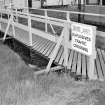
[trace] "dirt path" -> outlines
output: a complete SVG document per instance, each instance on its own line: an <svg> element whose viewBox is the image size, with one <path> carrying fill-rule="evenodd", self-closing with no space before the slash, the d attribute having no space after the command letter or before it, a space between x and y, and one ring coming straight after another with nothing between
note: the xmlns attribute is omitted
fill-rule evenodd
<svg viewBox="0 0 105 105"><path fill-rule="evenodd" d="M45 75L41 75L37 77L34 76L33 70L29 68L19 56L6 46L2 44L0 44L0 105L105 105L105 82L93 81L87 82L89 81L75 81L68 75L62 74L58 76L56 73L51 73L47 76Z"/></svg>

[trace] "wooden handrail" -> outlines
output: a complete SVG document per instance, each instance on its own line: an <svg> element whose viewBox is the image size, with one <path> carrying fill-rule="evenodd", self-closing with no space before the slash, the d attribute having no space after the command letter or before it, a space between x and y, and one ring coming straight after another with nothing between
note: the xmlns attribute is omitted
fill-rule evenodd
<svg viewBox="0 0 105 105"><path fill-rule="evenodd" d="M63 28L62 32L60 36L56 42L56 45L54 49L51 57L47 67L46 70L48 73L50 70L50 66L51 68L52 63L55 58L60 47L60 44L61 46L63 41L64 51L64 66L67 67L68 65L68 47L70 31L71 26L70 28L71 23L73 23L70 19L70 13L79 14L79 13L82 14L90 15L95 16L99 16L99 14L84 13L82 12L75 12L69 11L71 12L66 11L66 20L64 20L52 17L49 17L47 13L48 10L44 10L45 12L45 16L40 15L32 14L22 12L18 12L14 11L10 13L12 14L10 20L9 18L8 26L5 33L4 38L5 40L6 36L6 35L10 25L11 24L14 26L16 25L14 23L13 25L13 19L14 15L19 15L20 17L24 17L28 19L28 25L29 39L31 47L32 45L32 29L31 20L34 19L35 19L40 22L41 21L43 21L45 24L45 33L49 32L47 30L48 25L47 27L48 22L49 23L51 24L51 21L55 26L55 22L57 26L59 24L61 26L60 24L62 24ZM95 56L92 56L95 55L96 51L95 53L95 38L93 43L92 41L93 45L92 43L92 53L93 51L92 55L88 55L86 56L89 56L89 77L90 79L94 79L94 62ZM94 26L94 32L93 36L95 37L96 33L96 29ZM15 35L15 30L14 32L14 37ZM53 11L57 11L59 10L55 10ZM105 18L105 15L101 15L104 16ZM14 29L14 28L13 26L13 31ZM74 47L70 48L73 49L73 48ZM39 35L39 30L38 33ZM87 53L82 53L85 54ZM12 23L10 23L11 21ZM44 32L43 33L44 35Z"/></svg>
<svg viewBox="0 0 105 105"><path fill-rule="evenodd" d="M76 14L87 15L96 16L105 17L105 15L103 14L90 13L81 12L71 11L60 10L50 9L40 9L34 8L35 10L41 10L46 11L44 10L56 12L65 13L70 12L68 13ZM33 8L32 8L32 9L33 9Z"/></svg>

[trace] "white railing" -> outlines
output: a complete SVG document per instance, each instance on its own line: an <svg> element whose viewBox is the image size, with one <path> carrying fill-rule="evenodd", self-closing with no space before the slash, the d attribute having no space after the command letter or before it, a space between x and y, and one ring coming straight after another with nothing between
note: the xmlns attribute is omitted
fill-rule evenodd
<svg viewBox="0 0 105 105"><path fill-rule="evenodd" d="M42 31L38 31L41 29L34 31L33 32L34 28L32 28L32 20L40 22L45 23L45 30L43 31L43 35L42 37L48 38L50 41L53 35L56 40L56 37L57 37L56 45L54 49L54 51L51 57L47 67L46 71L49 72L51 65L56 56L57 53L59 49L59 47L62 43L63 41L64 51L64 66L67 67L68 65L68 48L71 48L72 49L71 45L71 41L69 39L71 27L71 24L74 23L74 22L70 20L70 14L79 14L86 15L95 16L99 17L97 16L105 17L105 15L96 14L80 12L69 11L53 10L49 9L51 10L45 9L39 9L44 11L44 17L43 15L33 14L29 14L29 12L25 13L24 12L12 11L11 13L7 11L3 10L0 10L1 16L0 21L3 20L2 16L3 14L7 14L9 18L11 14L11 18L6 19L10 22L8 22L8 26L4 36L4 40L5 40L7 32L8 29L10 24L12 23L13 27L18 25L19 23L20 25L19 21L13 21L14 17L18 19L18 17L24 18L27 19L28 26L25 27L27 27L26 30L28 29L29 35L29 42L31 47L32 45L32 33L36 32L35 33L35 34L40 35ZM90 56L89 57L90 66L89 71L89 78L92 79L94 78L94 64L95 56L93 57L91 56L96 55L95 46L95 42L93 46L93 54ZM48 11L59 12L66 13L66 18L65 20L52 17L49 17L48 15ZM55 29L54 31L54 25L56 26L63 27L62 31L60 35L61 36L56 36L56 31ZM48 24L49 24L51 28L53 33L51 34L52 36L48 33ZM96 34L95 31L94 34ZM15 30L14 33L15 35ZM48 35L47 37L45 36Z"/></svg>

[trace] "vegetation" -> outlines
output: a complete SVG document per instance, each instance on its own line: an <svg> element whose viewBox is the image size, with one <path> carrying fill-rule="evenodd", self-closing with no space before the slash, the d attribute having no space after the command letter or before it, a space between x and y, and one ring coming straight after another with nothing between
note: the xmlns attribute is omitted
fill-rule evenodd
<svg viewBox="0 0 105 105"><path fill-rule="evenodd" d="M0 44L0 105L105 105L105 84L104 82L94 81L95 82L89 81L74 81L73 78L70 77L69 74L65 74L61 73L59 76L57 73L50 73L48 76L43 74L44 75L35 76L34 74L34 70L33 70L26 65L19 56L6 46L2 44Z"/></svg>
<svg viewBox="0 0 105 105"><path fill-rule="evenodd" d="M28 67L25 63L19 56L6 46L1 43L0 44L0 105L105 105L105 82L95 81L74 81L73 78L71 78L69 74L66 74L62 73L59 75L56 73L51 73L48 75L44 75L35 76L34 73L35 70L32 69ZM104 43L105 45L105 39L101 38L102 37L97 37L97 46L99 47L103 45L103 48L105 48ZM39 28L40 26L41 30L46 30L42 27L44 27L44 24L42 24L38 25L38 23L32 21L32 27ZM19 18L19 22L25 24L23 25L27 25L27 20L25 20L21 18L20 20ZM61 31L62 30L57 27L54 27L55 29L60 31L56 33L60 33ZM57 14L59 15L60 18L61 16L61 14ZM49 14L50 17L53 14ZM62 16L64 19L65 13L64 16ZM37 65L36 68L37 70Z"/></svg>

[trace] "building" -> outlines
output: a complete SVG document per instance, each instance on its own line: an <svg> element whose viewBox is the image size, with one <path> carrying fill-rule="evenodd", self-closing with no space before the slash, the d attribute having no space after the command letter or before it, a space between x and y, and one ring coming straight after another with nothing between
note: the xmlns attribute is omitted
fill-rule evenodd
<svg viewBox="0 0 105 105"><path fill-rule="evenodd" d="M4 6L6 7L10 7L11 3L13 7L18 8L28 8L26 7L33 8L40 8L42 6L53 6L57 5L55 6L64 5L72 5L70 6L76 5L80 6L85 4L86 5L105 5L105 0L0 0L0 8Z"/></svg>
<svg viewBox="0 0 105 105"><path fill-rule="evenodd" d="M30 7L31 8L40 8L41 7L41 3L40 0L0 0L0 8L2 6L6 7L10 7L11 5L15 8L19 8L18 9Z"/></svg>

